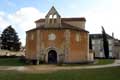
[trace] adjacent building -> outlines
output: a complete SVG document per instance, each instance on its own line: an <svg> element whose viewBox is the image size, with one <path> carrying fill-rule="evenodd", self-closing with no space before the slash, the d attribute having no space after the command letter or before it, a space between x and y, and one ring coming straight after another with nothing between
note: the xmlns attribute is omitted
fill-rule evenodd
<svg viewBox="0 0 120 80"><path fill-rule="evenodd" d="M78 63L89 62L89 36L88 31L85 30L85 25L86 19L82 17L78 18L61 18L61 17L54 7L53 6L45 17L45 19L40 19L36 21L35 20L36 26L36 28L28 31L26 33L26 51L25 56L27 60L32 61L36 61L38 65L40 60L46 63L57 63L61 62L66 63Z"/></svg>
<svg viewBox="0 0 120 80"><path fill-rule="evenodd" d="M0 36L0 49L1 51L2 44L1 33Z"/></svg>
<svg viewBox="0 0 120 80"><path fill-rule="evenodd" d="M116 39L114 41L114 54L116 59L120 59L120 40Z"/></svg>
<svg viewBox="0 0 120 80"><path fill-rule="evenodd" d="M103 38L102 34L90 34L90 36L92 40L91 39L92 43L92 48L94 52L94 57L100 58L104 58L105 57L104 53L103 42ZM111 58L115 58L114 49L115 49L114 44L114 37L111 36L107 34L108 43L109 49L109 57Z"/></svg>

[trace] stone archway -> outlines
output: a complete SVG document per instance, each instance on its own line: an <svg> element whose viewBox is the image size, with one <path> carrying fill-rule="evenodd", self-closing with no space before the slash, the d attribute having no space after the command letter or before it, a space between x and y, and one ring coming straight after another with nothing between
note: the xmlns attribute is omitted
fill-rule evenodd
<svg viewBox="0 0 120 80"><path fill-rule="evenodd" d="M48 63L51 64L56 64L57 62L57 52L54 50L50 50L48 53Z"/></svg>

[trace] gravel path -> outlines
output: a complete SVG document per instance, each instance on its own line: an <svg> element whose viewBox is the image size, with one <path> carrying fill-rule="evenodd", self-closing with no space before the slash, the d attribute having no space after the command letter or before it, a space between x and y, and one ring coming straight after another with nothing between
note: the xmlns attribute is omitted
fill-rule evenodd
<svg viewBox="0 0 120 80"><path fill-rule="evenodd" d="M75 69L73 70L78 69L88 69L101 68L112 67L116 66L120 66L120 60L114 60L116 61L112 64L102 65L98 65L84 66L65 66L67 67L62 66L50 65L38 65L32 66L34 65L28 66L0 66L0 70L14 70L24 72L42 72L40 73L51 72L61 70L68 70Z"/></svg>

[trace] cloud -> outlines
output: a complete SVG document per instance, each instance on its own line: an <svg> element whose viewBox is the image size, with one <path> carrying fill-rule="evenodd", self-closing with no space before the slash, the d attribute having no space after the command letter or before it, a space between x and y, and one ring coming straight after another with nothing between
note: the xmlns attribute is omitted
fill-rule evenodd
<svg viewBox="0 0 120 80"><path fill-rule="evenodd" d="M13 24L20 27L24 29L24 31L28 30L35 27L35 25L34 21L44 16L44 13L40 12L38 12L40 11L35 8L31 7L26 7L28 8L22 8L14 13L9 15L8 16L9 20L10 18L10 22L11 20Z"/></svg>
<svg viewBox="0 0 120 80"><path fill-rule="evenodd" d="M88 10L85 11L80 15L85 17L87 21L86 22L86 29L91 33L101 33L101 26L103 26L108 34L112 35L112 31L113 32L115 33L115 37L118 38L120 37L119 35L118 26L113 25L116 24L117 21L118 23L118 20L116 21L117 17L115 18L114 19L115 15L116 12L119 12L117 11L116 10L115 14L114 11L111 9L113 9L112 2L109 2L109 5L104 5L93 7ZM116 7L116 9L118 10L119 7ZM119 15L116 15L116 17L117 16Z"/></svg>
<svg viewBox="0 0 120 80"><path fill-rule="evenodd" d="M112 26L112 16L111 18L112 14L111 11L107 11L99 10L93 9L95 10L91 10L87 12L86 12L83 14L86 18L87 19L86 23L86 27L90 32L91 33L101 33L101 26L104 26L107 32L110 34L112 33L112 29L110 28L114 28Z"/></svg>
<svg viewBox="0 0 120 80"><path fill-rule="evenodd" d="M45 15L45 13L41 12L37 9L33 7L24 7L26 8L22 8L18 10L14 13L10 14L5 14L4 12L0 12L0 28L4 29L6 27L9 25L12 25L15 29L19 36L21 41L22 41L23 45L25 45L25 38L26 38L25 34L27 34L24 32L33 28L35 28L35 23L33 22L39 19L44 17Z"/></svg>
<svg viewBox="0 0 120 80"><path fill-rule="evenodd" d="M18 31L20 35L21 40L23 43L24 46L25 44L25 31L29 30L33 28L35 28L36 24L35 26L34 20L35 21L43 17L44 17L44 13L41 12L35 8L31 7L25 7L27 8L22 8L14 13L9 15L8 16L10 22L11 20L12 25L16 27L16 29L19 29L19 31Z"/></svg>
<svg viewBox="0 0 120 80"><path fill-rule="evenodd" d="M113 0L112 3L112 7L111 12L112 10L112 17L111 15L112 19L111 22L112 20L113 29L115 32L116 33L115 36L120 39L120 33L119 29L120 25L120 8L119 10L120 6L120 3L119 5L120 1L120 0ZM117 35L116 36L116 34L117 34Z"/></svg>

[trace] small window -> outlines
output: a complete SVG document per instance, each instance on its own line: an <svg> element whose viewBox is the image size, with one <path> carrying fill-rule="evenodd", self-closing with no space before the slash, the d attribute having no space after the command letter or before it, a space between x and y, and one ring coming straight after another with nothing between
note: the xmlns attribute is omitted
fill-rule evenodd
<svg viewBox="0 0 120 80"><path fill-rule="evenodd" d="M52 19L48 19L50 20L49 23L52 23Z"/></svg>
<svg viewBox="0 0 120 80"><path fill-rule="evenodd" d="M54 23L58 22L57 21L57 19L54 19Z"/></svg>
<svg viewBox="0 0 120 80"><path fill-rule="evenodd" d="M80 33L76 33L76 41L79 42L80 40Z"/></svg>
<svg viewBox="0 0 120 80"><path fill-rule="evenodd" d="M98 44L100 44L100 40L96 40L96 44L100 45Z"/></svg>
<svg viewBox="0 0 120 80"><path fill-rule="evenodd" d="M109 52L109 57L112 57L113 56L112 52Z"/></svg>
<svg viewBox="0 0 120 80"><path fill-rule="evenodd" d="M112 40L108 40L110 45L111 43L112 45Z"/></svg>
<svg viewBox="0 0 120 80"><path fill-rule="evenodd" d="M95 40L92 40L92 44L95 44Z"/></svg>
<svg viewBox="0 0 120 80"><path fill-rule="evenodd" d="M112 51L112 46L109 46L109 51Z"/></svg>

